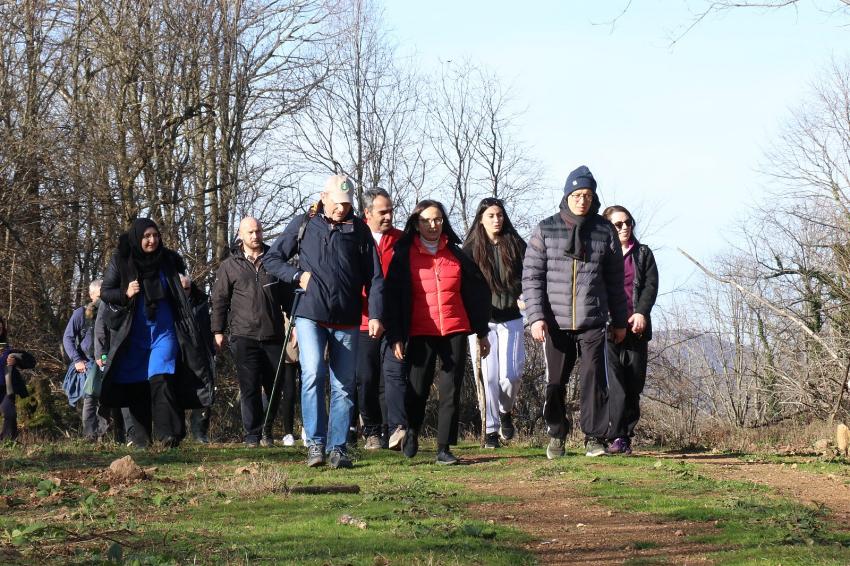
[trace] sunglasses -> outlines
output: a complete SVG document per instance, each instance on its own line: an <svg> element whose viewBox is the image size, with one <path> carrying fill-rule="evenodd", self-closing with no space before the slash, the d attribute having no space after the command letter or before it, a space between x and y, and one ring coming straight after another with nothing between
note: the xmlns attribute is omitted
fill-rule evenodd
<svg viewBox="0 0 850 566"><path fill-rule="evenodd" d="M504 208L504 202L498 198L490 197L482 200L480 206L482 207L499 206Z"/></svg>
<svg viewBox="0 0 850 566"><path fill-rule="evenodd" d="M630 219L628 219L624 221L614 222L613 224L617 230L618 230L622 229L625 225L625 227L632 227L634 222Z"/></svg>

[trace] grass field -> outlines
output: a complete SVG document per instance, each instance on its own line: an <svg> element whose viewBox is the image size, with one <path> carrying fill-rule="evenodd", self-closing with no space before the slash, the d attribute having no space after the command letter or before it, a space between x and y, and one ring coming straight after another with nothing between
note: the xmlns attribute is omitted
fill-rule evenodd
<svg viewBox="0 0 850 566"><path fill-rule="evenodd" d="M704 525L685 538L713 548L706 560L718 564L850 564L850 534L833 524L828 510L775 495L770 488L743 481L711 479L698 463L646 457L588 459L572 451L563 459L548 462L540 448L503 448L494 454L466 444L456 451L469 465L442 467L433 464L433 446L410 461L392 452L359 453L354 470L307 469L302 450L290 448L256 449L186 444L178 450L129 452L148 475L146 479L118 482L107 470L111 461L128 453L126 449L65 441L54 445L0 446L0 564L69 563L184 564L536 564L535 541L519 523L483 520L470 509L483 503L510 508L534 490L545 490L556 482L598 505L625 513L650 514L664 520ZM359 493L298 494L299 488L358 486ZM487 484L517 485L508 498L488 493ZM630 549L642 550L657 544L650 539L630 541ZM632 558L631 564L660 563Z"/></svg>

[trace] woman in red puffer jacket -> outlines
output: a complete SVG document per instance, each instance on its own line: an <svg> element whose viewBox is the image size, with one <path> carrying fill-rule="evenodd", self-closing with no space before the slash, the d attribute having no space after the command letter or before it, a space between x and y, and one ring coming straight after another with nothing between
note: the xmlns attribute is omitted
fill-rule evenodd
<svg viewBox="0 0 850 566"><path fill-rule="evenodd" d="M459 403L467 350L467 335L477 334L482 356L486 356L490 346L487 338L490 306L490 290L479 268L460 248L460 240L451 227L443 205L434 200L424 200L417 204L406 224L403 237L398 242L385 280L384 297L384 313L387 341L395 358L403 363L394 365L407 374L406 408L408 427L403 446L404 455L411 458L418 452L418 436L424 419L426 402L435 376L436 360L440 360L437 464L454 465L459 460L450 452L450 446L457 443Z"/></svg>

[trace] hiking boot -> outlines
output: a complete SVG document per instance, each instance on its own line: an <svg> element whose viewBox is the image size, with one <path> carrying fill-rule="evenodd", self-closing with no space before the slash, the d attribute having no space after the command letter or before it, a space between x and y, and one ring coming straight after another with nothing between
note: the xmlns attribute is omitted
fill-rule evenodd
<svg viewBox="0 0 850 566"><path fill-rule="evenodd" d="M381 436L374 434L376 435L369 435L366 439L364 448L367 450L379 450L381 447Z"/></svg>
<svg viewBox="0 0 850 566"><path fill-rule="evenodd" d="M394 450L398 451L402 449L402 446L405 440L406 434L407 432L400 424L392 433L389 438L388 447L390 450Z"/></svg>
<svg viewBox="0 0 850 566"><path fill-rule="evenodd" d="M325 463L324 458L324 446L320 444L313 444L308 446L307 451L307 467L317 467L322 465Z"/></svg>
<svg viewBox="0 0 850 566"><path fill-rule="evenodd" d="M340 469L338 468L348 469L353 467L353 464L346 451L339 447L335 447L331 452L328 459L330 467L334 469Z"/></svg>
<svg viewBox="0 0 850 566"><path fill-rule="evenodd" d="M205 433L198 432L200 433L194 433L193 437L195 441L201 444L209 444L210 441L208 435Z"/></svg>
<svg viewBox="0 0 850 566"><path fill-rule="evenodd" d="M161 439L161 443L164 448L177 448L180 443L180 439L176 437L172 436L168 436Z"/></svg>
<svg viewBox="0 0 850 566"><path fill-rule="evenodd" d="M557 458L565 456L565 440L557 438L551 438L546 451L547 458L551 460Z"/></svg>
<svg viewBox="0 0 850 566"><path fill-rule="evenodd" d="M436 464L443 465L454 465L458 464L458 458L454 456L451 452L449 448L445 448L438 451L436 458Z"/></svg>
<svg viewBox="0 0 850 566"><path fill-rule="evenodd" d="M294 446L295 444L295 440L292 434L287 434L282 438L282 442L283 446L288 447Z"/></svg>
<svg viewBox="0 0 850 566"><path fill-rule="evenodd" d="M484 445L484 449L496 449L500 447L499 434L495 432L486 434Z"/></svg>
<svg viewBox="0 0 850 566"><path fill-rule="evenodd" d="M273 447L274 443L273 439L269 436L263 436L260 440L259 442L259 446L264 447Z"/></svg>
<svg viewBox="0 0 850 566"><path fill-rule="evenodd" d="M606 446L600 439L592 438L585 441L586 455L588 457L594 457L601 456L606 454Z"/></svg>
<svg viewBox="0 0 850 566"><path fill-rule="evenodd" d="M402 450L404 455L408 458L413 458L418 452L418 436L415 430L408 430L404 438L403 443Z"/></svg>
<svg viewBox="0 0 850 566"><path fill-rule="evenodd" d="M247 447L248 448L256 448L260 446L260 440L256 438L246 438L243 442L243 446Z"/></svg>
<svg viewBox="0 0 850 566"><path fill-rule="evenodd" d="M628 437L619 437L612 442L607 448L607 454L615 454L630 455L632 452L630 440Z"/></svg>
<svg viewBox="0 0 850 566"><path fill-rule="evenodd" d="M512 421L512 417L511 413L500 413L500 435L503 440L510 440L514 437L515 433L515 429L514 425Z"/></svg>

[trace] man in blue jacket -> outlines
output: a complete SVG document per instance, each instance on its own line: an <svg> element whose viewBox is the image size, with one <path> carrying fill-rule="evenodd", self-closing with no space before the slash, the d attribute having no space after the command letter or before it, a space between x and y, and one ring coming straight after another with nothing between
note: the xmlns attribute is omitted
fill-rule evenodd
<svg viewBox="0 0 850 566"><path fill-rule="evenodd" d="M358 335L360 323L362 289L366 289L370 319L368 325L370 335L377 338L383 333L382 318L383 303L382 299L383 275L371 232L364 222L355 216L352 207L353 182L345 176L336 174L328 179L318 205L291 222L262 261L266 269L282 280L296 282L304 292L294 316L299 345L302 385L302 414L308 450L307 466L313 467L323 465L326 452L332 468L350 468L352 464L346 450L346 441L354 400ZM324 394L327 377L331 384L330 413L326 414ZM297 266L287 262L297 254Z"/></svg>

